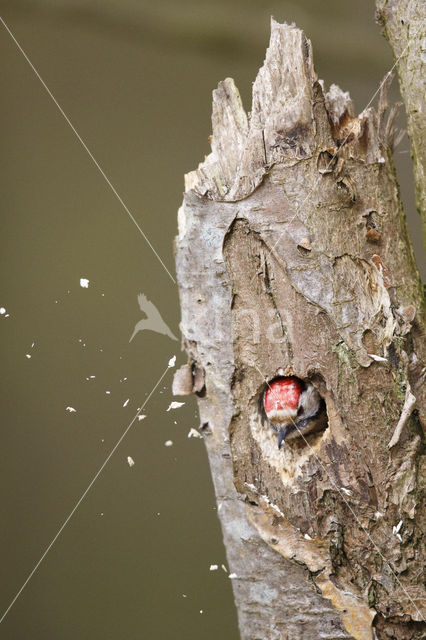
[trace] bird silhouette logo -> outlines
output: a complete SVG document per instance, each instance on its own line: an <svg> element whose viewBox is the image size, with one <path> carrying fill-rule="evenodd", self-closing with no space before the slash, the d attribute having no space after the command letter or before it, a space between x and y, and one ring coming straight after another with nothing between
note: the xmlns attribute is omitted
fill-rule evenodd
<svg viewBox="0 0 426 640"><path fill-rule="evenodd" d="M160 313L153 303L142 293L137 296L140 309L147 317L141 320L136 324L132 335L129 341L130 343L138 332L146 330L150 330L167 336L173 340L178 340L162 318Z"/></svg>

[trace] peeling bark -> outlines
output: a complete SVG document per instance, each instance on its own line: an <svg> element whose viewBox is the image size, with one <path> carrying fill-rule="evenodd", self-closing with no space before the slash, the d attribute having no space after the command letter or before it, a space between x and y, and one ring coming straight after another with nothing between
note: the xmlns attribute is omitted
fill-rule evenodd
<svg viewBox="0 0 426 640"><path fill-rule="evenodd" d="M327 92L315 73L310 42L298 28L272 22L271 40L264 64L254 84L252 114L246 115L233 80L224 80L213 94L211 154L186 179L186 193L178 217L180 234L176 240L176 262L182 315L181 330L189 364L177 376L175 392L196 392L230 568L242 639L252 640L305 640L354 638L358 640L421 638L423 631L424 593L421 581L422 541L419 476L422 435L422 383L424 375L420 284L401 208L392 160L394 108L388 109L385 95L390 78L383 85L378 110L368 109L356 117L349 95L334 85ZM284 445L281 450L261 408L267 381L278 375L295 375L314 384L326 402L328 429ZM391 449L387 448L403 412L407 388L417 401Z"/></svg>

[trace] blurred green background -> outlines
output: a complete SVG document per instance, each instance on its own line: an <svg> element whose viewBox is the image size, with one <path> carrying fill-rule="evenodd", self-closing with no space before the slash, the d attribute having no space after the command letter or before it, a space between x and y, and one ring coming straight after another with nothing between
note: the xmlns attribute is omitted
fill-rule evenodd
<svg viewBox="0 0 426 640"><path fill-rule="evenodd" d="M155 304L174 333L178 333L179 314L177 289L99 173L3 26L0 25L2 157L1 273L0 306L7 310L0 318L2 347L0 503L2 507L0 608L3 613L175 353L178 365L186 361L177 342L153 332L140 333L129 343L134 326L141 317L136 295L143 291ZM334 82L350 92L359 112L367 103L394 60L374 20L374 2L237 0L159 0L154 3L143 0L0 0L2 16L173 275L172 241L176 231L176 212L181 203L184 173L195 168L209 150L211 91L223 77L233 77L249 110L251 87L267 47L271 14L279 21L296 22L313 41L316 69L327 85ZM134 639L237 640L238 634L230 581L224 571L209 572L210 564L227 565L203 441L186 438L190 428L198 426L195 400L189 399L183 408L166 412L171 400L171 369L143 412L148 418L136 422L0 627L0 637L16 640ZM420 240L420 228L414 202L408 140L405 136L394 155L412 238ZM88 289L79 286L81 276L91 280ZM398 99L396 82L391 98ZM127 455L136 462L130 469Z"/></svg>

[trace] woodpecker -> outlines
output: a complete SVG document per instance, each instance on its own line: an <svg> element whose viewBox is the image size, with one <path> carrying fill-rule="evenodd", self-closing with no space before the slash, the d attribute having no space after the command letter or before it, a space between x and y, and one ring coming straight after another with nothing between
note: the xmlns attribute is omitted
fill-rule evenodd
<svg viewBox="0 0 426 640"><path fill-rule="evenodd" d="M311 383L305 382L294 376L276 378L269 383L263 397L263 403L266 415L271 426L278 434L278 450L284 441L292 440L310 433L320 431L326 427L326 417L325 404L318 392Z"/></svg>

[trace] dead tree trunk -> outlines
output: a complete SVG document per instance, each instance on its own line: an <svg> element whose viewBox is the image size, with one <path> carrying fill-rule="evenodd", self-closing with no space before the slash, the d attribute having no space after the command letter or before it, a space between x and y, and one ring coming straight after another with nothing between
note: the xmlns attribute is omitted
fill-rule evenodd
<svg viewBox="0 0 426 640"><path fill-rule="evenodd" d="M327 93L314 72L310 42L298 28L273 22L270 46L254 85L252 112L246 115L232 79L224 80L213 94L212 152L197 170L186 176L186 191L180 211L176 258L182 317L181 330L189 364L175 375L175 394L196 393L213 478L238 613L241 636L244 640L291 640L396 638L402 640L422 637L421 537L419 472L421 439L420 386L422 373L421 292L392 166L393 108L387 113L385 82L377 113L371 108L355 117L349 95L333 85ZM260 407L267 381L278 375L294 375L315 385L325 401L328 419L327 430L284 445L281 451Z"/></svg>

